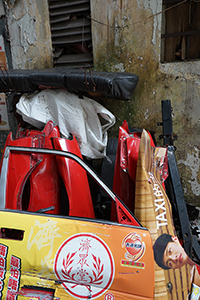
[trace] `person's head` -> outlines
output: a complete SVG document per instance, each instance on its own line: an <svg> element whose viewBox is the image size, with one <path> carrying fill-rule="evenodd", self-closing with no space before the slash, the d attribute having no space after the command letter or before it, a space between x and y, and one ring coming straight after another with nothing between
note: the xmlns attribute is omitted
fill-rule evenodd
<svg viewBox="0 0 200 300"><path fill-rule="evenodd" d="M154 256L155 260L158 265L159 266L164 269L173 269L180 268L186 264L189 263L190 260L180 243L177 237L169 235L170 234L162 234L162 235L158 237L154 244L153 248L154 252Z"/></svg>

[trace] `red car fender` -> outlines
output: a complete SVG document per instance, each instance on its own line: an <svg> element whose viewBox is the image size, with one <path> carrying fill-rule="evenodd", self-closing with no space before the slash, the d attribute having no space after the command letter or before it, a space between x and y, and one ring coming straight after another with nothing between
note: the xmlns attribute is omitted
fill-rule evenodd
<svg viewBox="0 0 200 300"><path fill-rule="evenodd" d="M48 211L56 214L60 213L59 189L60 185L60 178L57 170L56 161L54 157L43 155L33 154L29 155L17 153L11 153L9 160L6 191L5 208L12 209L16 209L32 211L36 211L40 209L47 208L51 206L56 208L52 211ZM43 131L31 130L28 129L20 133L20 138L13 140L11 134L9 134L5 145L5 149L7 145L14 146L30 147L51 148L52 150L52 146L50 138L53 136L60 136L58 128L54 127L52 122L48 122Z"/></svg>
<svg viewBox="0 0 200 300"><path fill-rule="evenodd" d="M95 218L88 180L87 175L85 170L74 161L70 159L65 158L61 158L56 157L57 165L58 169L66 188L68 194L69 206L69 216L84 217L91 218ZM59 150L68 151L73 153L82 158L79 146L74 136L71 140L67 139L59 138L52 138L52 141L54 149Z"/></svg>
<svg viewBox="0 0 200 300"><path fill-rule="evenodd" d="M34 168L37 163L40 163L35 159L31 159L33 158L29 155L25 155L14 153L10 155L7 175L6 198L6 208L11 209L18 209L19 205L18 199L20 194L22 194L23 189L28 176ZM31 147L32 145L32 138L26 138L19 140L12 140L12 137L13 136L9 135L6 142L6 145L17 146Z"/></svg>
<svg viewBox="0 0 200 300"><path fill-rule="evenodd" d="M56 158L48 155L44 155L32 154L36 159L41 158L40 162L35 168L30 175L30 180L29 178L30 186L30 197L29 203L25 203L25 200L20 202L25 206L20 208L30 211L37 211L41 209L45 209L52 206L55 208L52 210L48 210L48 213L61 214L60 191L60 178L57 166ZM42 132L45 136L43 148L53 149L52 145L51 138L56 137L60 137L59 129L56 125L54 128L53 122L49 121ZM31 130L25 134L31 136L37 133L37 131ZM37 137L40 138L40 135Z"/></svg>
<svg viewBox="0 0 200 300"><path fill-rule="evenodd" d="M139 150L141 136L141 132L137 132L130 133L127 122L125 120L120 128L119 128L118 144L116 158L114 175L113 184L113 190L118 196L133 213L134 211L135 187L136 172L137 166L137 162ZM151 146L155 146L155 145L150 133L149 133L151 144ZM113 211L113 206L111 214L112 216L112 220L115 220L115 215Z"/></svg>

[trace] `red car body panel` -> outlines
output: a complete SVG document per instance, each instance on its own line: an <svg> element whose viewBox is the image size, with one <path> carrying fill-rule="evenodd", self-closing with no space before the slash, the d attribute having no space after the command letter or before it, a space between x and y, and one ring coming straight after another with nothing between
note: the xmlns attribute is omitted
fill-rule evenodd
<svg viewBox="0 0 200 300"><path fill-rule="evenodd" d="M56 208L50 212L56 214L60 213L59 200L58 202L59 194L59 189L60 183L59 174L57 170L55 158L49 156L37 154L26 155L22 154L12 153L9 162L9 167L7 175L6 198L6 208L11 209L15 209L31 211L36 211L42 208L53 206ZM52 148L50 137L55 136L60 136L58 128L52 126L53 122L49 122L46 126L43 131L30 130L18 131L19 138L13 140L11 135L8 136L5 147L8 146L16 146L42 148Z"/></svg>
<svg viewBox="0 0 200 300"><path fill-rule="evenodd" d="M84 169L74 161L70 159L57 157L56 156L57 166L60 174L62 178L68 195L69 203L69 216L86 217L91 218L95 218L91 196L87 175ZM79 146L74 136L71 140L60 138L53 138L52 141L54 149L58 150L67 151L73 153L82 158Z"/></svg>
<svg viewBox="0 0 200 300"><path fill-rule="evenodd" d="M90 191L86 173L77 163L71 160L62 158L57 158L53 156L37 154L27 154L13 153L10 155L7 175L7 182L6 191L5 208L32 211L36 211L53 207L55 209L49 209L47 213L62 214L61 209L60 189L61 177L68 193L69 209L69 215L83 217L94 218L94 214ZM75 138L71 140L60 138L59 130L50 120L42 131L27 129L23 131L18 130L17 139L13 140L9 133L5 146L14 146L53 149L53 148L72 152L82 158L78 144ZM81 203L76 202L81 198ZM77 183L79 187L77 190Z"/></svg>
<svg viewBox="0 0 200 300"><path fill-rule="evenodd" d="M136 176L137 162L139 150L141 136L141 132L130 132L126 121L125 120L119 130L118 145L117 150L114 175L113 184L113 190L118 196L132 212L134 212L135 182ZM155 146L154 142L150 133L149 134L150 139L151 143L151 146ZM116 219L112 210L112 220Z"/></svg>

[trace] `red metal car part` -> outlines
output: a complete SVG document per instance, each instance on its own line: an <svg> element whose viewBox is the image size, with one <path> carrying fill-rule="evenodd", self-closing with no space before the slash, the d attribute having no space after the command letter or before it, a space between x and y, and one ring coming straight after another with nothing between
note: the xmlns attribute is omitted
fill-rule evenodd
<svg viewBox="0 0 200 300"><path fill-rule="evenodd" d="M140 224L130 211L125 207L123 203L116 195L100 177L90 168L88 164L87 164L78 156L72 153L63 151L47 149L42 149L26 147L19 147L7 146L5 150L5 155L4 155L2 167L3 171L7 171L7 166L9 162L9 158L12 153L19 153L23 155L29 155L33 153L38 154L45 155L47 154L51 156L52 155L57 157L70 159L80 165L80 167L84 168L87 173L95 180L104 191L108 194L115 204L116 213L117 217L117 221L121 224L127 224L135 226L141 226ZM0 180L0 209L4 209L5 198L4 188L4 182L6 182L6 172L2 172ZM77 199L79 206L81 201L80 199Z"/></svg>
<svg viewBox="0 0 200 300"><path fill-rule="evenodd" d="M81 166L71 159L60 157L56 157L57 165L60 174L62 178L67 191L69 203L69 216L95 218L91 196L87 175L85 171ZM72 136L72 139L52 138L53 147L57 150L67 151L71 152L75 154L82 159L82 157L79 146L74 136Z"/></svg>
<svg viewBox="0 0 200 300"><path fill-rule="evenodd" d="M128 125L125 120L119 130L118 144L116 158L114 175L113 184L113 190L131 211L134 212L135 184L136 172L139 149L140 144L141 132L137 131L130 133ZM111 212L112 220L115 220L116 217L112 208ZM150 133L149 133L151 144L151 146L155 146L154 142Z"/></svg>
<svg viewBox="0 0 200 300"><path fill-rule="evenodd" d="M20 209L31 211L37 211L41 209L45 209L52 206L54 207L54 210L49 210L48 212L56 214L61 214L60 191L60 176L57 167L56 157L50 157L46 155L41 156L41 155L32 154L32 156L36 158L41 157L41 161L34 169L29 178L30 192L30 196L26 198L24 197L23 201L21 202L23 205ZM52 145L51 140L52 137L60 137L60 135L58 127L53 125L53 121L49 121L42 132L45 136L44 144L42 148L47 148L52 149ZM34 130L27 130L26 135L31 137L31 136L38 138L40 137L40 132L34 136L38 132ZM33 142L35 142L35 138L34 137ZM29 201L25 201L29 198Z"/></svg>
<svg viewBox="0 0 200 300"><path fill-rule="evenodd" d="M56 214L60 213L59 195L60 179L59 174L57 170L55 158L38 154L29 154L11 153L9 160L8 169L7 171L5 208L12 209L20 209L31 211L35 211L52 206L56 208L51 212ZM43 131L30 130L26 130L21 134L19 139L13 140L11 134L8 136L5 147L9 145L14 146L20 146L42 148L52 148L50 137L55 136L60 136L58 128L53 126L53 122L48 122Z"/></svg>
<svg viewBox="0 0 200 300"><path fill-rule="evenodd" d="M61 207L60 176L61 176L67 191L68 199L62 199L63 203L69 201L69 215L76 216L94 218L94 213L90 191L86 172L76 163L71 160L52 156L33 153L29 154L11 153L8 166L7 177L5 208L12 209L17 209L31 211L36 211L54 206L54 210L49 210L48 213L62 214ZM42 148L56 149L70 151L81 157L81 153L77 142L74 136L71 140L60 138L59 128L54 126L52 121L48 122L43 131L29 129L23 130L19 129L17 135L19 138L13 141L10 134L7 140L6 146L20 146ZM67 202L63 204L67 206Z"/></svg>

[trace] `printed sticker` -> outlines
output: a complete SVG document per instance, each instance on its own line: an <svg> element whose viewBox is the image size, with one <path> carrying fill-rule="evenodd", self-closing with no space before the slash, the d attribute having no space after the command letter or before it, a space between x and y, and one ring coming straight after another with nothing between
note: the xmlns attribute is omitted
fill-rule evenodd
<svg viewBox="0 0 200 300"><path fill-rule="evenodd" d="M115 269L113 256L109 248L102 239L92 234L86 233L82 233L80 234L76 234L67 239L59 248L56 254L54 266L54 270L57 277L62 283L63 288L71 295L78 298L88 299L89 298L97 298L107 291L113 282Z"/></svg>
<svg viewBox="0 0 200 300"><path fill-rule="evenodd" d="M121 260L121 265L123 266L127 266L131 267L140 268L144 269L145 266L144 263L137 261L144 255L145 251L145 246L144 242L142 242L141 236L134 232L129 234L124 238L124 239L122 243L122 248L123 246L126 250L125 257L127 260Z"/></svg>

